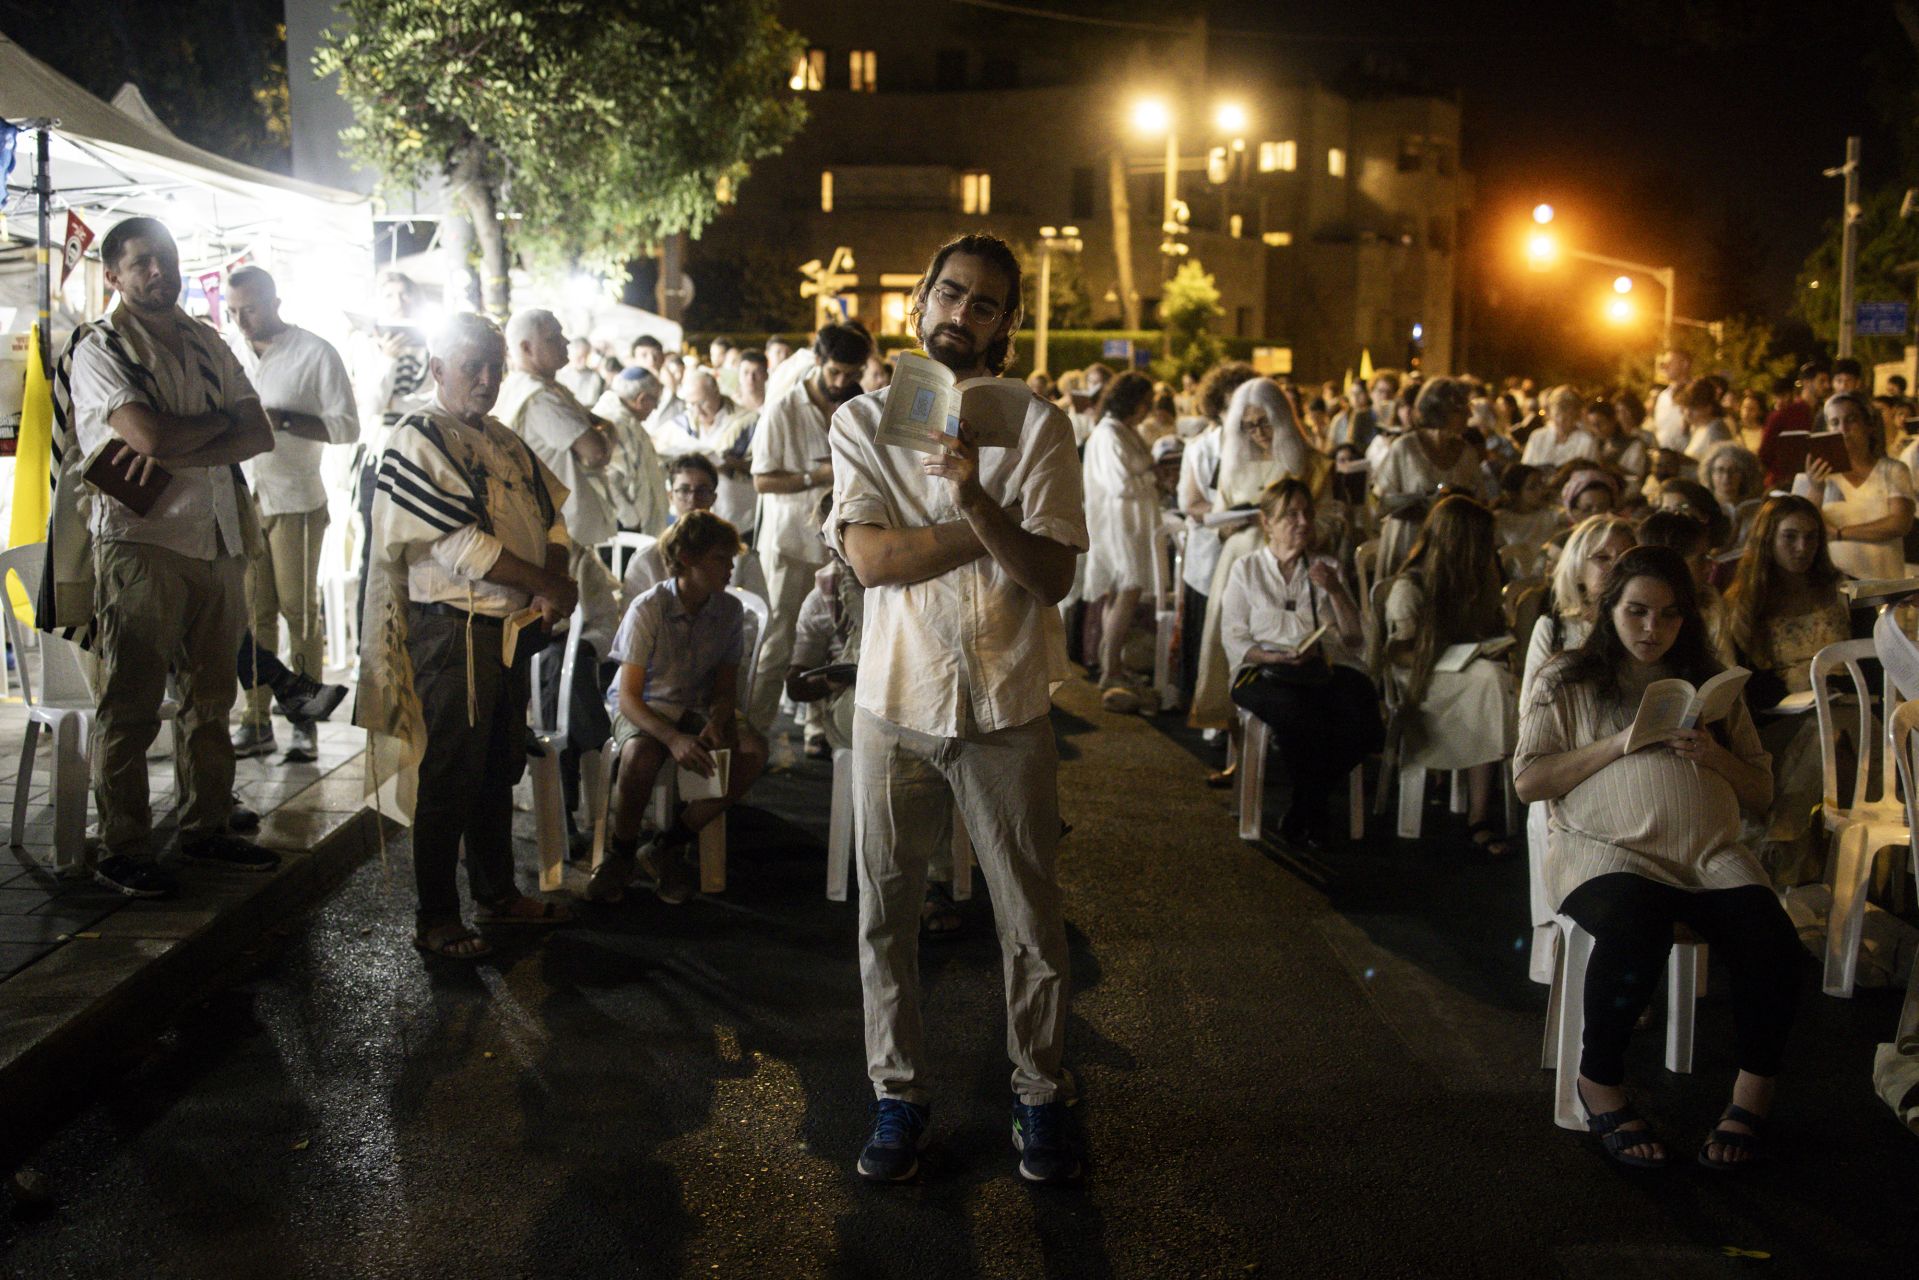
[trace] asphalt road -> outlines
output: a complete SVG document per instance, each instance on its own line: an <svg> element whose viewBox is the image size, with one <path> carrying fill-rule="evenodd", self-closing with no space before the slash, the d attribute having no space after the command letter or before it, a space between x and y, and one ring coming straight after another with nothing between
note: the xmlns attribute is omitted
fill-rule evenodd
<svg viewBox="0 0 1919 1280"><path fill-rule="evenodd" d="M1677 1078L1659 1069L1656 1033L1634 1047L1641 1099L1687 1160L1661 1175L1627 1175L1550 1122L1549 1077L1536 1068L1545 992L1524 977L1525 868L1466 859L1437 809L1420 844L1385 839L1313 860L1237 842L1224 797L1201 789L1198 748L1168 724L1105 716L1083 683L1062 690L1063 794L1074 830L1062 854L1075 973L1068 1059L1082 1079L1089 1176L1076 1190L1031 1189L1013 1169L997 950L984 897L969 905L964 938L925 953L929 1042L939 1067L932 1152L916 1185L870 1188L852 1173L867 1116L851 906L823 898L824 766L771 775L736 821L730 892L716 900L589 909L580 927L515 942L478 969L426 967L411 947L406 849L392 849L392 879L374 862L270 951L258 971L178 1024L122 1086L73 1120L34 1159L58 1200L51 1214L3 1227L0 1273L25 1277L915 1276L1563 1275L1567 1276L1910 1275L1919 1251L1919 1147L1870 1092L1870 1049L1897 1017L1885 992L1842 1003L1817 995L1813 966L1781 1104L1782 1159L1748 1177L1718 1178L1689 1164L1731 1078L1729 1014L1717 998L1701 1005L1697 1073Z"/></svg>

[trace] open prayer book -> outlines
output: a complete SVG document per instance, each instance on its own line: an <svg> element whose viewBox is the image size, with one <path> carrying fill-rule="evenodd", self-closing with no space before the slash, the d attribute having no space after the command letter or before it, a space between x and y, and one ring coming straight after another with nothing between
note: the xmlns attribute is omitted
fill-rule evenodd
<svg viewBox="0 0 1919 1280"><path fill-rule="evenodd" d="M1836 473L1845 473L1852 468L1842 432L1833 430L1824 432L1782 431L1776 437L1777 456L1776 461L1777 474L1795 474L1804 470L1807 458L1820 458Z"/></svg>
<svg viewBox="0 0 1919 1280"><path fill-rule="evenodd" d="M730 750L722 748L708 751L716 766L711 777L703 777L684 766L677 766L676 784L678 797L681 802L705 799L723 799L726 793L730 776Z"/></svg>
<svg viewBox="0 0 1919 1280"><path fill-rule="evenodd" d="M1208 513L1201 521L1202 526L1208 528L1221 528L1227 526L1241 524L1257 520L1261 514L1256 506L1235 506Z"/></svg>
<svg viewBox="0 0 1919 1280"><path fill-rule="evenodd" d="M936 455L958 436L960 419L965 419L976 447L1017 448L1026 417L1035 399L1030 389L1019 379L983 377L957 382L951 369L923 355L905 351L897 356L887 401L876 437L879 443Z"/></svg>
<svg viewBox="0 0 1919 1280"><path fill-rule="evenodd" d="M1323 624L1293 647L1262 644L1257 647L1270 653L1291 657L1297 657L1311 651L1320 641L1326 633L1330 624Z"/></svg>
<svg viewBox="0 0 1919 1280"><path fill-rule="evenodd" d="M1729 712L1752 673L1743 667L1733 667L1719 673L1696 688L1687 681L1675 678L1656 681L1647 686L1631 728L1625 750L1628 754L1660 740L1666 733L1683 728L1689 729L1723 719Z"/></svg>
<svg viewBox="0 0 1919 1280"><path fill-rule="evenodd" d="M1864 579L1842 582L1839 589L1854 603L1877 601L1886 602L1909 595L1919 594L1919 578L1900 579Z"/></svg>
<svg viewBox="0 0 1919 1280"><path fill-rule="evenodd" d="M536 606L530 605L506 617L503 623L502 644L502 663L510 669L514 663L520 634L529 627L538 625L542 618L541 610Z"/></svg>
<svg viewBox="0 0 1919 1280"><path fill-rule="evenodd" d="M1464 642L1447 646L1436 659L1433 668L1434 672L1462 672L1476 658L1494 658L1506 652L1516 644L1516 639L1511 635L1503 635L1476 642Z"/></svg>

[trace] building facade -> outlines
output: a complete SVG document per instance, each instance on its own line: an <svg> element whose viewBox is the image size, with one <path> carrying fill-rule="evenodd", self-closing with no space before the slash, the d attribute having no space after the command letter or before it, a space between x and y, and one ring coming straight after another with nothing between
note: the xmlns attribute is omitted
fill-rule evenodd
<svg viewBox="0 0 1919 1280"><path fill-rule="evenodd" d="M1151 328L1164 280L1178 261L1199 261L1222 294L1217 331L1287 349L1299 377L1337 377L1369 351L1376 365L1402 365L1416 346L1429 373L1451 368L1458 218L1470 199L1470 178L1459 169L1459 108L1443 98L1390 97L1350 100L1319 87L1217 73L1219 45L1234 38L1199 26L1157 32L1047 22L933 0L902 23L898 6L873 0L783 0L781 20L807 40L789 87L806 98L810 123L781 155L763 160L690 255L697 287L700 259L777 248L791 259L796 292L800 264L850 248L854 262L843 305L879 332L905 332L907 295L936 245L963 230L989 230L1019 245L1037 245L1042 227L1076 227L1083 245L1077 270L1095 325L1116 326L1127 316L1120 283L1129 266L1139 322ZM1135 108L1156 99L1176 141L1175 236L1165 235L1167 128L1142 130ZM1168 240L1185 248L1182 257L1161 252Z"/></svg>

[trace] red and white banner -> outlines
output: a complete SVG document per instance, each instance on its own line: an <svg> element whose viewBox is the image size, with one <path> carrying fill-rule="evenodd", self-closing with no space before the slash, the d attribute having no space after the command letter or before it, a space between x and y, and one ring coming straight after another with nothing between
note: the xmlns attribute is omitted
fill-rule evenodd
<svg viewBox="0 0 1919 1280"><path fill-rule="evenodd" d="M67 210L63 249L63 258L59 284L63 287L69 274L78 264L95 237L92 229L85 224L75 212Z"/></svg>
<svg viewBox="0 0 1919 1280"><path fill-rule="evenodd" d="M217 330L223 329L223 284L226 273L220 269L203 273L199 277L199 282L208 306L208 322Z"/></svg>

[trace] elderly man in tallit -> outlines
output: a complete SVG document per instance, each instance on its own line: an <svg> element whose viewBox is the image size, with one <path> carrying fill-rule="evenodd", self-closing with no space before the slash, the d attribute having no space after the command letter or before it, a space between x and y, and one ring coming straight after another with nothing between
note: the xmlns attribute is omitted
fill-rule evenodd
<svg viewBox="0 0 1919 1280"><path fill-rule="evenodd" d="M1264 545L1256 507L1263 491L1270 483L1291 474L1312 486L1316 498L1323 496L1331 462L1305 443L1290 400L1275 382L1258 376L1236 388L1223 423L1218 488L1222 510L1246 508L1246 522L1217 528L1223 542L1213 576L1200 641L1198 676L1188 723L1198 728L1224 728L1238 741L1238 717L1230 695L1232 671L1221 640L1221 605L1224 589L1234 563ZM1209 776L1209 785L1230 786L1232 769ZM1191 536L1211 536L1212 530L1200 529Z"/></svg>
<svg viewBox="0 0 1919 1280"><path fill-rule="evenodd" d="M567 922L565 908L522 894L514 881L511 791L524 770L530 659L552 627L572 613L578 590L567 570L570 546L561 510L568 492L526 444L491 415L504 375L507 347L498 327L480 315L452 316L432 340L428 370L435 389L431 404L395 425L380 459L374 504L357 723L374 732L370 777L381 811L412 822L418 909L415 946L428 955L468 962L491 953L488 943L462 921L455 874L464 840L468 885L482 926L549 926Z"/></svg>

